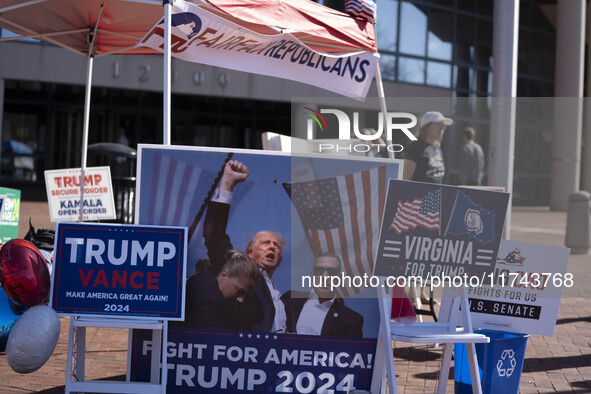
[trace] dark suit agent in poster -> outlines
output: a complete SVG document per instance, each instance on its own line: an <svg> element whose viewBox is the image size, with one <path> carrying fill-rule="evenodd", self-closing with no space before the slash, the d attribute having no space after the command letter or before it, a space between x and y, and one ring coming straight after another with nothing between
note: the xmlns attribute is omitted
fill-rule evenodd
<svg viewBox="0 0 591 394"><path fill-rule="evenodd" d="M285 303L288 315L288 331L299 334L346 337L363 337L363 316L344 305L344 300L336 298L336 292L331 286L330 278L342 274L342 261L336 254L325 252L315 257L312 273L313 290L307 293L287 291L281 298Z"/></svg>
<svg viewBox="0 0 591 394"><path fill-rule="evenodd" d="M243 391L256 392L314 392L331 391L338 393L371 388L379 317L378 305L373 295L347 298L344 305L336 298L333 302L317 335L300 334L292 313L279 296L293 290L305 296L299 302L305 303L313 286L296 285L302 275L309 275L314 256L300 218L283 186L284 182L303 181L318 182L331 177L352 179L363 190L365 176L378 172L383 175L382 194L385 200L386 179L400 177L400 162L329 157L296 157L277 152L235 150L230 159L228 150L210 148L170 147L139 145L138 223L170 223L190 227L203 204L208 207L189 240L188 263L189 274L188 289L186 320L183 327L168 327L168 392L234 393ZM249 285L239 286L242 291L226 297L219 279L228 260L226 252L232 248L242 249L262 277L252 294ZM146 380L152 346L150 333L135 330L131 338L132 380ZM343 272L347 272L352 260L336 253L343 263ZM319 276L331 275L333 260L328 258L329 264ZM340 209L352 210L346 199L341 198ZM378 234L379 220L372 220L370 226L377 223L371 234ZM193 320L191 309L206 317ZM210 264L199 263L198 271L194 263L207 258ZM296 176L301 168L308 168L303 177ZM194 294L197 307L190 306Z"/></svg>
<svg viewBox="0 0 591 394"><path fill-rule="evenodd" d="M482 277L493 270L504 223L509 195L505 193L430 184L419 182L390 180L379 245L379 250L374 274L378 276L415 276L433 280L435 285L447 284L454 278Z"/></svg>

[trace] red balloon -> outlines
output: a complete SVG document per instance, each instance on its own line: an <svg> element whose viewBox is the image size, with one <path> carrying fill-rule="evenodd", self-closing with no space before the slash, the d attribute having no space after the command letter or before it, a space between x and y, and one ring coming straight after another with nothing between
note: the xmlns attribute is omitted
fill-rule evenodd
<svg viewBox="0 0 591 394"><path fill-rule="evenodd" d="M50 291L50 276L46 261L34 244L28 241L19 239L13 239L4 244L0 250L0 284L11 299L15 302L26 307L32 307L44 303Z"/></svg>

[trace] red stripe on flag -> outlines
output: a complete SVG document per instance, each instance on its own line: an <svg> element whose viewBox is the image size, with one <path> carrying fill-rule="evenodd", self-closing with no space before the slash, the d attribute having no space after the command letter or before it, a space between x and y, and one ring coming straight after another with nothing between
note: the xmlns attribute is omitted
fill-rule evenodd
<svg viewBox="0 0 591 394"><path fill-rule="evenodd" d="M371 180L369 171L364 171L362 174L362 184L364 196L364 215L365 219L366 241L366 256L369 263L370 268L373 268L372 239L373 241L372 220L372 211L371 207L373 202L371 198L372 191L371 188Z"/></svg>
<svg viewBox="0 0 591 394"><path fill-rule="evenodd" d="M152 211L149 215L150 223L154 223L154 216L155 214L154 209L159 192L158 187L158 183L159 185L158 179L159 171L155 169L154 173L157 177L155 181L152 183L150 193L150 198ZM154 156L154 168L159 170L161 163L161 159L162 157L160 153L156 153Z"/></svg>
<svg viewBox="0 0 591 394"><path fill-rule="evenodd" d="M176 208L174 218L172 223L179 224L182 211L184 203L183 198L186 196L188 188L193 171L193 167L185 166L181 175L182 181L178 196L180 201L176 201Z"/></svg>
<svg viewBox="0 0 591 394"><path fill-rule="evenodd" d="M423 202L423 199L419 198L415 198L412 202L408 201L403 202L399 201L395 216L390 228L395 230L395 232L399 235L403 232L417 227L421 227L430 230L438 230L440 225L439 220L439 212L429 212L425 214L420 213Z"/></svg>
<svg viewBox="0 0 591 394"><path fill-rule="evenodd" d="M357 219L358 214L357 199L355 188L355 184L352 174L345 175L345 182L347 186L347 191L349 202L350 213L351 223L351 231L353 238L354 253L355 259L355 264L358 270L353 274L362 274L365 270L362 263L361 258L361 247L359 237L359 231Z"/></svg>
<svg viewBox="0 0 591 394"><path fill-rule="evenodd" d="M379 224L381 224L383 219L383 214L385 207L386 185L382 180L385 180L386 174L386 165L378 168L378 181L379 199L378 206L379 220Z"/></svg>
<svg viewBox="0 0 591 394"><path fill-rule="evenodd" d="M376 20L377 12L377 7L375 3L371 0L345 0L345 11L353 15L364 18L372 22Z"/></svg>
<svg viewBox="0 0 591 394"><path fill-rule="evenodd" d="M305 230L305 234L311 249L314 256L320 253L321 249L318 236L318 231L313 229L306 231Z"/></svg>
<svg viewBox="0 0 591 394"><path fill-rule="evenodd" d="M350 275L353 272L352 269L347 248L347 238L345 230L343 227L338 227L338 236L341 248L341 255L344 268L346 273Z"/></svg>
<svg viewBox="0 0 591 394"><path fill-rule="evenodd" d="M333 232L329 230L325 230L325 234L328 252L334 253L336 252L333 238L332 233Z"/></svg>
<svg viewBox="0 0 591 394"><path fill-rule="evenodd" d="M166 194L168 193L166 192L172 190L172 185L174 181L176 172L177 162L176 160L170 160L167 174L167 178L164 190L159 191ZM164 206L160 214L160 218L159 219L158 224L161 224L165 222L168 210L170 207L170 201L165 202Z"/></svg>

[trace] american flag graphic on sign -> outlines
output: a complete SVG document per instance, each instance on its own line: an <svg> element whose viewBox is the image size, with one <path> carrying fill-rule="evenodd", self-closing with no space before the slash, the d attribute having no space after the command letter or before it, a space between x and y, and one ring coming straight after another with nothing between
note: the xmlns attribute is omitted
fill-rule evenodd
<svg viewBox="0 0 591 394"><path fill-rule="evenodd" d="M377 249L381 221L385 203L386 181L386 165L368 170L336 177L304 182L284 183L284 187L296 208L305 231L308 242L314 255L324 252L334 253L341 257L345 274L351 276L373 273L374 259L374 249ZM343 288L340 295L349 296L348 292ZM357 293L362 289L352 288Z"/></svg>
<svg viewBox="0 0 591 394"><path fill-rule="evenodd" d="M178 160L173 157L156 152L154 156L154 179L151 184L150 196L150 210L147 224L158 225L168 225L189 226L197 213L204 197L199 198L198 190L208 190L215 177L215 174L192 165Z"/></svg>
<svg viewBox="0 0 591 394"><path fill-rule="evenodd" d="M393 221L389 229L393 229L399 235L403 232L420 227L427 229L427 230L440 231L440 216L441 194L441 188L436 189L428 192L424 198L415 198L411 201L399 202Z"/></svg>

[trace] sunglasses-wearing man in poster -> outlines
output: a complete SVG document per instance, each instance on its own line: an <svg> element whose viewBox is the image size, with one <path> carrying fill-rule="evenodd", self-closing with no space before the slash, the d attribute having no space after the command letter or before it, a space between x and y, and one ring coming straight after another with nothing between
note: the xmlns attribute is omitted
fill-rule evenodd
<svg viewBox="0 0 591 394"><path fill-rule="evenodd" d="M229 329L260 332L285 332L287 327L287 318L284 303L280 300L281 295L271 280L273 274L280 264L282 259L282 253L285 248L285 241L280 234L270 231L260 231L251 239L246 249L246 255L252 259L258 267L262 277L261 285L256 288L254 296L246 298L242 304L232 305L229 309L229 315L227 320ZM248 178L249 174L247 166L237 160L230 160L225 166L220 185L208 206L204 229L204 237L213 272L218 272L224 264L224 257L227 251L234 248L226 231L234 187Z"/></svg>
<svg viewBox="0 0 591 394"><path fill-rule="evenodd" d="M314 289L308 293L289 291L282 295L282 299L286 305L288 317L288 331L299 334L350 337L363 337L363 318L360 314L345 306L336 296L336 292L332 288L330 278L341 274L341 259L337 255L330 253L321 253L315 257L312 272Z"/></svg>
<svg viewBox="0 0 591 394"><path fill-rule="evenodd" d="M196 273L187 280L186 293L185 321L184 326L201 328L222 329L228 329L227 321L230 306L242 304L248 297L253 295L256 287L260 285L261 275L257 267L252 260L241 251L237 250L230 250L227 255L227 260L216 277L209 270L202 270Z"/></svg>

